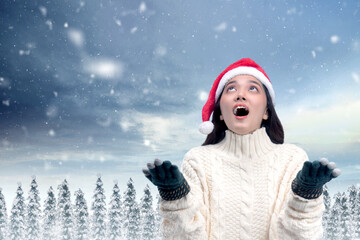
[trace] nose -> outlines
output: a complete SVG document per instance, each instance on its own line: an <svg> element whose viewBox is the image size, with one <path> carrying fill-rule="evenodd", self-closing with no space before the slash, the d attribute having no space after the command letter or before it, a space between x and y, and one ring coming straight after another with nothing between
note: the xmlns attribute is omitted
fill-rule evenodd
<svg viewBox="0 0 360 240"><path fill-rule="evenodd" d="M238 101L242 100L243 101L247 100L245 99L247 98L243 97L238 96L236 100Z"/></svg>
<svg viewBox="0 0 360 240"><path fill-rule="evenodd" d="M246 101L245 93L241 90L239 90L237 95L234 97L236 97L236 101Z"/></svg>

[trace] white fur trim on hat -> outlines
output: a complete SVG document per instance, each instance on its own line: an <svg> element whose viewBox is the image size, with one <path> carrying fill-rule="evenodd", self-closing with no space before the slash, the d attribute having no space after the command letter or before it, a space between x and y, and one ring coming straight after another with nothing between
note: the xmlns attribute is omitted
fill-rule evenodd
<svg viewBox="0 0 360 240"><path fill-rule="evenodd" d="M213 131L214 127L213 123L210 121L204 121L206 122L202 122L199 126L199 131L203 134L207 135L211 133Z"/></svg>
<svg viewBox="0 0 360 240"><path fill-rule="evenodd" d="M260 81L268 90L272 100L272 101L275 106L275 93L273 89L272 85L269 79L261 72L253 67L237 67L227 72L221 79L217 88L215 97L215 101L217 101L227 82L234 77L238 75L250 75L254 77Z"/></svg>

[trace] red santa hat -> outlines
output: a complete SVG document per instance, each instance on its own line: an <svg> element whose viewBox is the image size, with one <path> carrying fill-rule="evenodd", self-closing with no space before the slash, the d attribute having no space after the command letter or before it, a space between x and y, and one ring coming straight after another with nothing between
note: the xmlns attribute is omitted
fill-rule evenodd
<svg viewBox="0 0 360 240"><path fill-rule="evenodd" d="M199 125L199 131L204 134L210 134L213 130L214 126L212 122L210 121L210 117L214 110L215 104L222 92L224 87L229 80L238 75L250 75L254 77L260 81L267 89L270 95L273 104L275 104L275 94L271 82L269 78L263 69L255 62L249 58L244 58L227 67L216 79L212 87L207 101L202 110L202 118L203 122Z"/></svg>

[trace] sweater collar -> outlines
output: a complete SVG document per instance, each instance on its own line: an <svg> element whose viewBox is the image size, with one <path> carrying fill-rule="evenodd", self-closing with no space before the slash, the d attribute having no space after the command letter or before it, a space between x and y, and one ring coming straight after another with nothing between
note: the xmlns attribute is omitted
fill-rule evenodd
<svg viewBox="0 0 360 240"><path fill-rule="evenodd" d="M252 133L244 135L239 135L229 130L226 130L226 136L222 141L217 144L218 148L228 153L233 154L237 157L243 157L256 158L260 157L264 155L268 152L276 147L276 144L272 143L268 135L267 135L265 127L256 130Z"/></svg>

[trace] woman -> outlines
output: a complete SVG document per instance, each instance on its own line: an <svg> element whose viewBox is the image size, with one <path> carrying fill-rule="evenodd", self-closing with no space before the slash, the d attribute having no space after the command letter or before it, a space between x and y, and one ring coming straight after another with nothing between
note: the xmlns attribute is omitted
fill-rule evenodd
<svg viewBox="0 0 360 240"><path fill-rule="evenodd" d="M317 239L322 237L322 213L324 209L322 195L322 188L324 184L340 174L340 170L335 168L335 164L323 159L309 163L306 153L296 145L284 144L283 128L274 108L275 95L270 80L262 68L251 59L247 58L238 61L226 68L215 80L202 113L203 122L200 126L200 131L208 135L203 145L192 149L184 156L181 172L169 161L162 161L157 159L143 170L146 177L157 186L161 197L160 210L164 219L162 228L164 239L310 239ZM212 122L208 121L212 114Z"/></svg>

